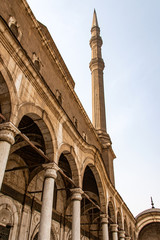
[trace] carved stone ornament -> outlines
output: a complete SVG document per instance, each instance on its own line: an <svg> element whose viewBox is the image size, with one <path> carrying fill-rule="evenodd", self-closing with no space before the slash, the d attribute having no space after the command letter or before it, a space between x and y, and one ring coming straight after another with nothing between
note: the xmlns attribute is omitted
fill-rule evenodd
<svg viewBox="0 0 160 240"><path fill-rule="evenodd" d="M44 164L42 165L45 171L45 178L52 178L56 179L57 177L57 172L59 169L59 167L54 163L47 163L49 164Z"/></svg>
<svg viewBox="0 0 160 240"><path fill-rule="evenodd" d="M81 188L75 188L70 190L72 194L71 199L72 200L77 200L81 201L82 200L82 196L83 192Z"/></svg>
<svg viewBox="0 0 160 240"><path fill-rule="evenodd" d="M0 141L5 141L13 145L15 141L14 137L19 133L18 129L10 122L8 122L0 124Z"/></svg>
<svg viewBox="0 0 160 240"><path fill-rule="evenodd" d="M108 224L108 215L106 214L102 214L100 215L101 219L101 224Z"/></svg>

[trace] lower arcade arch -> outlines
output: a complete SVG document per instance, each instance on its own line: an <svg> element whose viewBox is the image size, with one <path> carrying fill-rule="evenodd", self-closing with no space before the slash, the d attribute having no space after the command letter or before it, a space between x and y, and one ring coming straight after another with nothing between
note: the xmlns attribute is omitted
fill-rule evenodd
<svg viewBox="0 0 160 240"><path fill-rule="evenodd" d="M95 167L90 164L86 166L83 177L82 188L85 193L90 197L91 201L89 201L89 199L84 196L81 202L81 232L82 232L84 236L88 237L90 239L100 239L101 235L102 235L101 222L101 212L100 208L96 207L96 205L101 206L101 203L102 199L100 199L100 189L98 188L100 184L100 180L98 185L97 183L98 174L96 171Z"/></svg>
<svg viewBox="0 0 160 240"><path fill-rule="evenodd" d="M126 219L124 219L124 229L126 237L130 236L129 235L128 226Z"/></svg>
<svg viewBox="0 0 160 240"><path fill-rule="evenodd" d="M80 175L77 163L77 157L75 153L74 149L71 145L64 143L59 147L57 157L58 158L57 161L58 166L61 168L68 177L72 178L72 179L77 187L80 187Z"/></svg>
<svg viewBox="0 0 160 240"><path fill-rule="evenodd" d="M118 210L117 215L117 219L118 231L122 231L123 230L122 219L120 212Z"/></svg>
<svg viewBox="0 0 160 240"><path fill-rule="evenodd" d="M16 135L15 139L15 143L12 147L11 149L11 153L17 154L19 156L23 159L27 166L29 170L29 175L28 184L32 179L38 172L42 170L42 165L47 161L34 149L33 145L36 147L50 158L50 161L53 161L53 157L54 149L53 143L51 135L47 126L41 117L34 113L28 113L22 117L18 125L18 128L22 134L26 134L25 135L29 140L32 145L32 146L27 142L19 135Z"/></svg>
<svg viewBox="0 0 160 240"><path fill-rule="evenodd" d="M112 226L114 225L111 225L116 223L115 212L114 205L112 201L112 199L111 197L108 203L108 220L109 234L109 239L113 240L112 230Z"/></svg>

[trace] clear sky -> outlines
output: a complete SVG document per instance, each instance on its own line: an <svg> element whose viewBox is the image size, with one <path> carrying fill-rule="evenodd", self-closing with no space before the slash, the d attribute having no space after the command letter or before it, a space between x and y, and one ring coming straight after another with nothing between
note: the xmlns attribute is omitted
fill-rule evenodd
<svg viewBox="0 0 160 240"><path fill-rule="evenodd" d="M140 212L151 207L150 200L150 196L152 196L156 207L160 209L160 190L159 186L160 180L160 0L83 0L79 1L71 0L27 0L34 14L38 20L47 26L74 80L76 84L75 89L86 111L91 119L91 77L89 67L91 52L89 44L91 27L94 7L96 11L103 41L102 54L105 64L104 76L106 109L107 119L107 129L113 143L113 149L117 157L114 161L116 188L135 217Z"/></svg>

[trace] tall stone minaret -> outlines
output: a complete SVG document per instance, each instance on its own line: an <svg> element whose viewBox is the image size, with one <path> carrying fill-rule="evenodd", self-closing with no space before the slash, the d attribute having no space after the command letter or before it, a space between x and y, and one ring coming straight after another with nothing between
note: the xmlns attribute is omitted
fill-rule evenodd
<svg viewBox="0 0 160 240"><path fill-rule="evenodd" d="M102 156L103 160L108 176L110 179L113 185L114 185L114 177L113 160L115 157L114 153L111 146L111 141L109 135L107 134L106 123L105 105L104 94L103 74L104 66L104 62L102 58L101 49L102 43L102 39L100 35L100 27L99 29L97 18L96 11L94 10L92 26L91 31L91 35L90 46L92 51L92 55L90 64L90 68L92 77L92 119L93 125L95 128L100 139L102 146Z"/></svg>
<svg viewBox="0 0 160 240"><path fill-rule="evenodd" d="M90 64L90 68L92 75L92 121L94 126L96 130L101 131L106 131L106 124L105 107L104 96L103 75L104 64L101 53L102 40L100 36L100 27L99 29L96 13L94 9L92 26L91 31L92 36L91 37L90 44L92 51L92 56Z"/></svg>

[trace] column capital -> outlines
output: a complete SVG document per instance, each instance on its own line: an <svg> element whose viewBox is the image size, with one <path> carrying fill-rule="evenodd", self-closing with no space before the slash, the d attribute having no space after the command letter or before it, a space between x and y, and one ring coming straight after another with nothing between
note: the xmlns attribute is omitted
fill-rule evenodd
<svg viewBox="0 0 160 240"><path fill-rule="evenodd" d="M12 145L13 145L15 141L14 137L19 133L19 130L10 122L7 122L0 124L0 141L5 141L11 144Z"/></svg>
<svg viewBox="0 0 160 240"><path fill-rule="evenodd" d="M72 188L74 189L70 189L71 193L72 193L71 200L77 200L81 201L82 200L82 196L83 192L81 188Z"/></svg>
<svg viewBox="0 0 160 240"><path fill-rule="evenodd" d="M110 225L111 227L111 232L118 232L118 225L116 224L112 224Z"/></svg>
<svg viewBox="0 0 160 240"><path fill-rule="evenodd" d="M125 232L126 231L122 230L120 231L119 232L119 237L121 238L125 238Z"/></svg>
<svg viewBox="0 0 160 240"><path fill-rule="evenodd" d="M108 214L101 214L100 216L101 220L101 224L108 224Z"/></svg>
<svg viewBox="0 0 160 240"><path fill-rule="evenodd" d="M52 163L42 164L43 169L44 167L45 173L44 177L47 178L52 178L56 179L57 177L57 172L59 169L59 168L55 163L51 162Z"/></svg>

